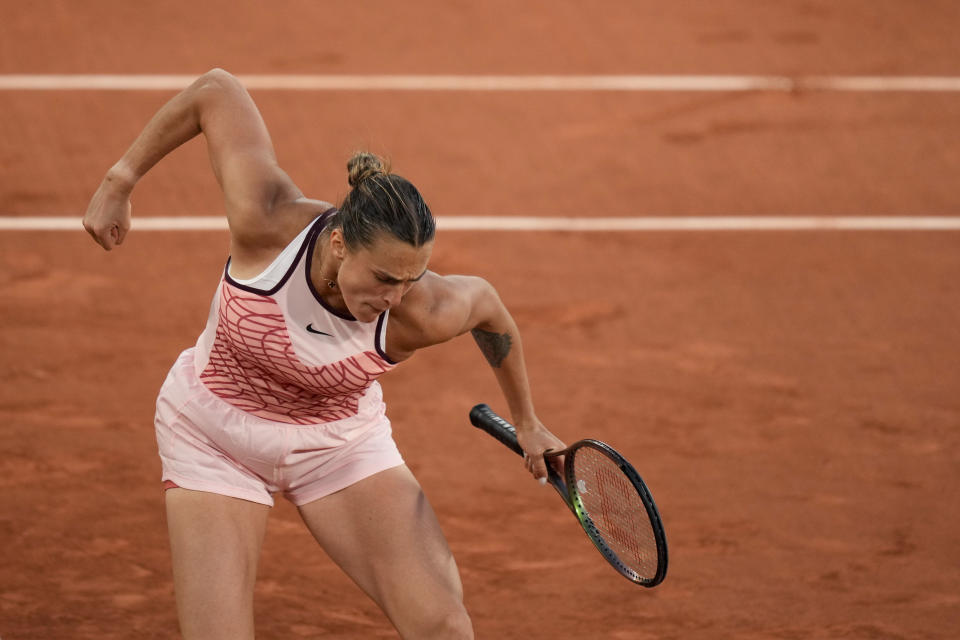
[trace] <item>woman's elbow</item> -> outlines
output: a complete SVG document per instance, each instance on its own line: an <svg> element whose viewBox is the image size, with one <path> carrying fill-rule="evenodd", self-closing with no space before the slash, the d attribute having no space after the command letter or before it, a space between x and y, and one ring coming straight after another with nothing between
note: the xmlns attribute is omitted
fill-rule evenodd
<svg viewBox="0 0 960 640"><path fill-rule="evenodd" d="M200 98L232 92L243 89L242 85L238 78L229 72L221 68L213 68L200 76L195 80L189 89Z"/></svg>

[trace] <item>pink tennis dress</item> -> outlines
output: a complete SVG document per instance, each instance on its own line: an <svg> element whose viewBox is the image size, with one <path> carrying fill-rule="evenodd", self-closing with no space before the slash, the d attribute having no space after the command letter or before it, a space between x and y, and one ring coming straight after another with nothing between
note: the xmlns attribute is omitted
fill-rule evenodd
<svg viewBox="0 0 960 640"><path fill-rule="evenodd" d="M272 493L282 493L298 506L337 491L375 473L402 464L402 458L393 441L377 377L395 366L383 351L388 312L368 324L327 306L314 288L309 276L315 244L332 212L325 213L305 228L261 275L247 281L231 278L228 262L213 301L208 322L196 345L182 353L169 373L158 397L155 425L165 485L216 493L272 505Z"/></svg>

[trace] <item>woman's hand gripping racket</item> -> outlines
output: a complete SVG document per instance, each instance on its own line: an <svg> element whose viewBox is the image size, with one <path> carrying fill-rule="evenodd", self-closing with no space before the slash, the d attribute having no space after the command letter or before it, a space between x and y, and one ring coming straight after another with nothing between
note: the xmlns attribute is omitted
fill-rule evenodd
<svg viewBox="0 0 960 640"><path fill-rule="evenodd" d="M584 439L561 451L548 451L544 458L565 457L563 478L548 462L548 479L577 518L589 538L610 564L629 580L644 587L654 587L665 579L667 567L667 544L659 513L648 489L632 465L610 446L596 440ZM525 453L518 443L515 428L484 404L478 404L470 411L470 420L473 425L484 430L521 456Z"/></svg>

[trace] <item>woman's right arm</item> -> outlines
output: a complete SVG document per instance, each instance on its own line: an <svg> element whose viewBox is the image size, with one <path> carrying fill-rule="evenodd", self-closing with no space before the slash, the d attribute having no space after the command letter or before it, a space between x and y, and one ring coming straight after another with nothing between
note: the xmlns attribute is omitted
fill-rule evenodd
<svg viewBox="0 0 960 640"><path fill-rule="evenodd" d="M83 223L85 230L104 248L109 250L121 243L130 227L131 208L130 195L137 182L163 157L200 133L204 134L214 172L224 194L226 212L231 231L232 253L240 253L255 261L257 252L270 251L288 241L286 229L270 216L281 206L301 198L302 194L277 164L273 146L264 122L253 100L235 77L223 70L215 69L206 73L164 105L153 117L123 156L107 173L90 202Z"/></svg>

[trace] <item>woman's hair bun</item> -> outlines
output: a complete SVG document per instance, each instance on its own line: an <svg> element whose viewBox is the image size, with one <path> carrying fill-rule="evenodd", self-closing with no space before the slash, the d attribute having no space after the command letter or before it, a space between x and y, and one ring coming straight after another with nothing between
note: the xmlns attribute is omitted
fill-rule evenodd
<svg viewBox="0 0 960 640"><path fill-rule="evenodd" d="M368 152L357 152L350 159L347 164L348 174L348 182L351 187L357 187L360 183L369 178L378 175L385 175L389 173L390 168L389 163L385 161L375 154Z"/></svg>

